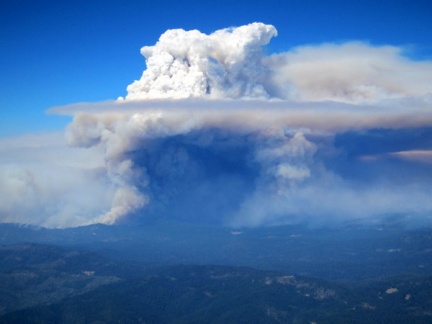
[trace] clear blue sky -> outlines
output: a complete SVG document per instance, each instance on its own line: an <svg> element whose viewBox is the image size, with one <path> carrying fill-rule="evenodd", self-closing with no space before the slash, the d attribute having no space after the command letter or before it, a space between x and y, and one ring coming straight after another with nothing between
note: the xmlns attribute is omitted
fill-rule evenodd
<svg viewBox="0 0 432 324"><path fill-rule="evenodd" d="M140 77L144 66L144 60L139 51L143 45L153 45L165 30L174 28L195 29L208 33L221 28L241 25L257 21L272 24L278 29L279 36L272 40L268 50L272 52L285 51L294 46L327 42L339 42L351 40L362 40L378 45L386 44L406 46L411 49L410 56L419 59L432 59L432 2L428 0L403 1L399 0L329 1L306 0L282 1L275 0L257 1L177 1L99 0L83 1L15 0L2 2L0 6L0 136L7 136L60 129L68 122L66 118L45 115L44 111L50 107L83 101L99 101L113 99L126 94L126 86Z"/></svg>

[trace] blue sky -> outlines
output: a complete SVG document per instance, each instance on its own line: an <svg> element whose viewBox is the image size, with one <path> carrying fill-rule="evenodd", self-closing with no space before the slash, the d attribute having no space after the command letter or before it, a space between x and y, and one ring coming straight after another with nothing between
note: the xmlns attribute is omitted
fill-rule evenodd
<svg viewBox="0 0 432 324"><path fill-rule="evenodd" d="M144 59L138 51L143 45L153 45L165 30L174 28L195 29L208 33L221 28L244 25L256 21L275 25L279 36L273 39L268 47L269 52L285 51L299 45L358 40L367 41L375 45L389 44L406 47L409 57L417 59L432 59L431 35L432 25L431 19L432 5L431 1L307 1L190 1L186 2L174 1L155 2L151 1L117 1L113 0L97 1L41 1L15 0L1 3L0 8L0 85L2 92L0 103L0 136L11 136L32 132L42 132L62 129L69 121L67 117L48 116L43 112L50 107L85 101L93 102L114 99L125 94L127 85L140 77L144 67Z"/></svg>

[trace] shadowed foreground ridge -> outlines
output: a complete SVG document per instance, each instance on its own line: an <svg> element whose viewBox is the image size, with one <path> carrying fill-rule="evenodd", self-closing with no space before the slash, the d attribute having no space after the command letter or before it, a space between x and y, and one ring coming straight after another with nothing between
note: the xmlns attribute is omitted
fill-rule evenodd
<svg viewBox="0 0 432 324"><path fill-rule="evenodd" d="M1 293L1 313L0 322L5 323L210 323L288 323L295 322L340 323L393 322L428 323L432 318L430 308L432 304L432 278L428 276L402 276L351 283L338 283L279 272L258 270L250 268L209 265L185 265L145 268L107 260L93 253L32 244L4 247L0 248L2 286Z"/></svg>

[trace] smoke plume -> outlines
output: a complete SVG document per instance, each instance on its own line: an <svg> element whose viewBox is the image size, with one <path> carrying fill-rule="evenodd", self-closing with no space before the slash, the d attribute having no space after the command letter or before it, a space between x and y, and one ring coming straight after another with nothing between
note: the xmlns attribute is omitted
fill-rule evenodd
<svg viewBox="0 0 432 324"><path fill-rule="evenodd" d="M97 103L80 103L52 109L53 113L73 115L73 121L65 132L69 146L93 152L102 162L83 182L92 184L96 196L104 196L95 204L81 205L78 200L65 198L67 207L76 202L84 216L70 223L45 219L32 222L50 226L67 226L92 223L114 224L127 218L136 220L159 217L166 217L218 223L234 226L256 226L307 221L321 223L360 218L373 219L393 213L427 215L432 209L430 197L432 172L430 160L432 149L432 62L410 60L402 55L402 49L392 46L377 47L359 42L299 47L284 53L266 55L264 47L277 33L273 26L259 23L220 30L207 36L199 31L167 30L154 46L146 46L140 49L146 60L146 67L141 78L127 87L127 96L116 101ZM8 188L21 186L10 183L11 175L3 175L0 182ZM25 184L27 197L39 197L30 192L34 186ZM3 214L12 208L4 201L0 207ZM24 175L20 179L28 184L32 179ZM20 220L33 221L16 216Z"/></svg>

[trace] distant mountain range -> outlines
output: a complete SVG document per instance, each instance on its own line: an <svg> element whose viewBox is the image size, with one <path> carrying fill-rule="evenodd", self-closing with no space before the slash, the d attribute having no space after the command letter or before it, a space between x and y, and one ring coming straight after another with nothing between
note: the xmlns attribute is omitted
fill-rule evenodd
<svg viewBox="0 0 432 324"><path fill-rule="evenodd" d="M64 229L50 229L12 224L0 224L0 245L8 245L26 243L36 243L95 252L106 258L120 262L126 262L148 267L182 264L240 266L250 267L263 270L276 270L311 277L333 280L360 280L407 274L425 275L432 274L432 231L431 227L407 229L397 218L384 224L347 223L334 226L313 228L301 225L266 227L251 229L234 229L222 226L165 220L144 224L135 224L110 226L96 225Z"/></svg>

